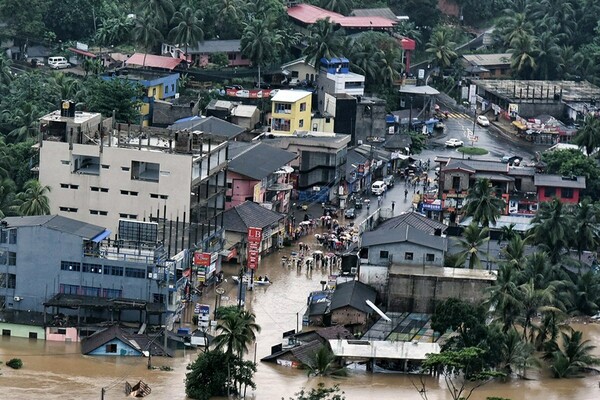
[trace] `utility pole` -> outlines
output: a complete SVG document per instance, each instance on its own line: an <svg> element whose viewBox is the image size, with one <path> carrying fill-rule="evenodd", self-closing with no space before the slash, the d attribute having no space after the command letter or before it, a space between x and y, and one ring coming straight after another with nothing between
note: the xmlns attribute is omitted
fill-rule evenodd
<svg viewBox="0 0 600 400"><path fill-rule="evenodd" d="M101 389L101 400L104 400L105 396L106 389L103 386Z"/></svg>

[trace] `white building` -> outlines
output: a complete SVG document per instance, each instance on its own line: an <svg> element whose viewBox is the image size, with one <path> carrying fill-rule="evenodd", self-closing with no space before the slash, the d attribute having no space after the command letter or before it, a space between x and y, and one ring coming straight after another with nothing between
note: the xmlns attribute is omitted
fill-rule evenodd
<svg viewBox="0 0 600 400"><path fill-rule="evenodd" d="M340 94L347 94L353 96L364 96L365 76L355 73L349 71L349 60L345 58L333 58L330 60L321 59L321 68L319 73L317 82L319 99L323 99L326 92L331 95Z"/></svg>

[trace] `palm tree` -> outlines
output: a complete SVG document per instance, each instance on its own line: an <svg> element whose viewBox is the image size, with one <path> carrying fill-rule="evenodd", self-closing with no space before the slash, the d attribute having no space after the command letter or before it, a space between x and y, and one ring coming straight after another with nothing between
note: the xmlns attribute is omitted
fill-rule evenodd
<svg viewBox="0 0 600 400"><path fill-rule="evenodd" d="M394 32L404 37L409 38L415 40L420 45L422 38L421 32L413 21L401 21L395 25L393 29Z"/></svg>
<svg viewBox="0 0 600 400"><path fill-rule="evenodd" d="M449 67L457 56L455 49L456 47L456 43L452 42L450 29L442 28L434 31L427 45L426 50L427 53L431 53L434 57L434 64L443 69Z"/></svg>
<svg viewBox="0 0 600 400"><path fill-rule="evenodd" d="M512 237L505 248L501 250L502 255L504 258L506 263L514 266L518 270L522 269L522 265L524 258L525 254L525 250L526 240L523 240L519 234Z"/></svg>
<svg viewBox="0 0 600 400"><path fill-rule="evenodd" d="M524 341L534 342L533 330L529 331L528 330L532 325L533 318L539 313L544 312L560 312L561 310L554 306L555 298L555 288L552 284L542 289L536 288L532 278L530 281L519 286L519 300L522 305L523 314L520 318L520 323L523 328L522 336Z"/></svg>
<svg viewBox="0 0 600 400"><path fill-rule="evenodd" d="M341 48L342 42L339 25L332 23L328 16L327 18L318 20L315 24L311 25L309 29L309 34L307 46L302 53L307 56L306 63L315 65L318 70L322 58L330 59L339 55Z"/></svg>
<svg viewBox="0 0 600 400"><path fill-rule="evenodd" d="M319 6L325 9L333 11L343 15L349 15L350 11L352 10L353 2L352 0L319 0Z"/></svg>
<svg viewBox="0 0 600 400"><path fill-rule="evenodd" d="M575 224L574 235L573 245L577 249L579 261L581 263L581 257L584 250L595 250L598 244L599 230L599 215L600 211L596 205L592 204L590 200L587 198L575 206L574 213Z"/></svg>
<svg viewBox="0 0 600 400"><path fill-rule="evenodd" d="M538 211L532 220L533 227L530 229L529 233L535 244L541 245L546 250L550 257L552 263L558 262L564 250L569 248L569 240L572 236L573 228L571 216L565 210L564 205L558 199L554 198L551 202L545 202L541 203Z"/></svg>
<svg viewBox="0 0 600 400"><path fill-rule="evenodd" d="M38 120L42 113L33 102L25 102L21 107L13 109L12 112L7 110L5 114L5 118L10 126L15 127L6 136L14 142L23 142L35 136L39 125Z"/></svg>
<svg viewBox="0 0 600 400"><path fill-rule="evenodd" d="M596 314L600 308L600 277L592 271L587 271L586 273L579 275L576 282L572 287L573 297L573 306L577 313L590 316Z"/></svg>
<svg viewBox="0 0 600 400"><path fill-rule="evenodd" d="M195 44L204 40L204 33L201 26L202 18L201 11L199 10L194 11L191 7L185 7L181 10L176 12L173 16L171 23L175 25L169 33L172 41L179 45L184 45L186 61L187 60L188 46L192 44Z"/></svg>
<svg viewBox="0 0 600 400"><path fill-rule="evenodd" d="M520 300L520 294L517 281L519 280L517 268L511 264L502 264L499 268L497 278L495 284L488 289L489 296L487 302L499 320L503 325L503 333L514 327L517 318L520 314L523 306Z"/></svg>
<svg viewBox="0 0 600 400"><path fill-rule="evenodd" d="M0 219L10 216L16 215L16 194L15 196L16 187L15 183L9 178L4 178L0 180Z"/></svg>
<svg viewBox="0 0 600 400"><path fill-rule="evenodd" d="M18 194L17 198L20 203L19 208L19 214L27 216L42 215L46 215L50 214L50 204L48 194L52 189L48 186L42 186L38 180L33 179L26 182L24 186L24 191Z"/></svg>
<svg viewBox="0 0 600 400"><path fill-rule="evenodd" d="M152 50L153 47L163 39L162 33L160 31L157 26L154 18L148 15L144 15L140 17L137 17L132 32L135 42L139 44L144 50L143 66L145 66L146 57L148 52Z"/></svg>
<svg viewBox="0 0 600 400"><path fill-rule="evenodd" d="M336 358L332 351L325 346L322 346L312 354L308 362L304 366L307 370L308 376L346 376L347 372L344 367L340 367L336 360Z"/></svg>
<svg viewBox="0 0 600 400"><path fill-rule="evenodd" d="M267 26L259 19L252 18L249 22L244 24L244 28L241 41L242 53L252 61L253 65L257 66L258 70L258 86L260 89L261 77L261 66L270 61L276 55L283 45L282 39L278 32L269 30Z"/></svg>
<svg viewBox="0 0 600 400"><path fill-rule="evenodd" d="M600 118L588 113L585 118L582 126L578 129L576 134L573 139L573 143L585 149L587 157L591 157L594 152L600 145Z"/></svg>
<svg viewBox="0 0 600 400"><path fill-rule="evenodd" d="M13 75L10 69L12 63L3 53L0 57L0 90L1 92L3 87L9 87L9 86L13 79Z"/></svg>
<svg viewBox="0 0 600 400"><path fill-rule="evenodd" d="M220 333L214 338L215 350L221 350L226 349L226 353L230 355L238 355L240 358L244 353L248 351L248 344L256 339L256 333L261 331L260 326L255 323L255 315L244 310L225 314L222 321L217 325L217 329Z"/></svg>
<svg viewBox="0 0 600 400"><path fill-rule="evenodd" d="M547 80L553 78L556 72L559 61L559 57L560 49L557 43L556 35L549 31L544 31L538 38L536 45L536 57L538 76L540 79Z"/></svg>
<svg viewBox="0 0 600 400"><path fill-rule="evenodd" d="M376 59L378 70L378 81L382 83L385 86L392 86L398 79L402 68L401 55L400 51L396 48L393 49L381 50L376 53Z"/></svg>
<svg viewBox="0 0 600 400"><path fill-rule="evenodd" d="M570 329L566 332L561 332L562 348L555 341L551 343L545 357L552 360L551 370L556 378L565 378L577 376L587 368L599 364L600 360L591 355L596 346L591 345L589 340L583 340L583 332Z"/></svg>
<svg viewBox="0 0 600 400"><path fill-rule="evenodd" d="M481 224L483 227L488 228L492 225L496 224L497 219L502 213L505 207L505 203L503 199L496 196L492 185L490 179L478 179L475 184L469 190L466 199L466 205L464 205L465 215L473 217L473 222ZM489 267L489 239L488 237L487 261Z"/></svg>
<svg viewBox="0 0 600 400"><path fill-rule="evenodd" d="M536 42L534 36L527 34L522 34L513 38L510 43L510 47L508 51L512 53L511 58L511 68L515 73L519 77L527 79L527 78L531 78L537 67L536 57L537 55Z"/></svg>
<svg viewBox="0 0 600 400"><path fill-rule="evenodd" d="M479 248L489 240L489 228L484 228L480 229L476 223L471 223L464 231L462 237L458 241L458 245L463 249L459 254L460 256L456 267L462 267L467 260L469 261L469 269L479 268L481 265L481 260L479 256Z"/></svg>
<svg viewBox="0 0 600 400"><path fill-rule="evenodd" d="M537 366L537 360L534 356L534 349L532 345L523 341L517 331L513 328L508 331L505 336L501 348L501 360L500 369L508 375L515 373L522 377L526 378L526 369L530 366Z"/></svg>
<svg viewBox="0 0 600 400"><path fill-rule="evenodd" d="M172 0L146 0L142 2L140 9L141 13L146 17L148 17L154 21L153 25L161 28L167 25L175 9Z"/></svg>
<svg viewBox="0 0 600 400"><path fill-rule="evenodd" d="M68 99L72 99L78 91L81 84L81 80L73 78L61 72L53 72L48 80L48 84L53 87L53 91L57 93L57 102L63 100ZM93 63L94 61L89 60L90 63Z"/></svg>

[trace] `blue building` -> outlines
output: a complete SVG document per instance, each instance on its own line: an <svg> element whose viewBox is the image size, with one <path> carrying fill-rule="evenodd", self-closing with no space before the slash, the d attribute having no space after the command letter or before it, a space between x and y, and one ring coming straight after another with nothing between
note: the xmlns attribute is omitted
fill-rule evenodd
<svg viewBox="0 0 600 400"><path fill-rule="evenodd" d="M176 278L176 268L173 259L167 261L167 253L157 239L157 224L138 221L124 220L119 224L118 240L110 239L111 231L99 226L56 215L25 217L7 217L0 222L0 301L4 309L38 312L52 311L53 316L62 313L76 317L78 322L84 317L99 320L125 320L160 323L169 305L172 310L180 300ZM158 320L148 321L153 314Z"/></svg>

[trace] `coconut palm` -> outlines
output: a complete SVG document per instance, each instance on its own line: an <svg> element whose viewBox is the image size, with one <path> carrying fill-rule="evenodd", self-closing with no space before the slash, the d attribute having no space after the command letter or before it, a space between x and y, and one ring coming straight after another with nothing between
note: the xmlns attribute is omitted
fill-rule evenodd
<svg viewBox="0 0 600 400"><path fill-rule="evenodd" d="M319 6L325 9L333 11L343 15L349 15L352 9L353 5L353 0L319 0Z"/></svg>
<svg viewBox="0 0 600 400"><path fill-rule="evenodd" d="M53 87L53 92L57 93L56 98L57 102L63 100L68 99L72 99L78 91L81 85L81 80L73 78L61 72L54 71L48 79L48 84ZM91 60L85 59L91 63L95 62Z"/></svg>
<svg viewBox="0 0 600 400"><path fill-rule="evenodd" d="M449 67L457 57L457 54L455 50L456 44L451 39L451 31L447 28L441 28L434 31L428 43L425 51L433 55L435 65L443 69Z"/></svg>
<svg viewBox="0 0 600 400"><path fill-rule="evenodd" d="M551 370L556 378L565 378L577 376L588 368L599 364L600 360L591 355L596 346L591 345L589 340L584 340L582 332L570 328L565 332L561 332L562 346L559 346L556 341L551 342L544 358L552 360Z"/></svg>
<svg viewBox="0 0 600 400"><path fill-rule="evenodd" d="M480 251L480 247L484 245L489 239L489 228L481 228L475 223L471 223L463 232L462 237L458 239L458 246L462 249L459 253L460 256L456 267L462 267L467 260L469 269L472 269L481 267L481 260L479 255Z"/></svg>
<svg viewBox="0 0 600 400"><path fill-rule="evenodd" d="M552 263L558 262L565 249L568 249L573 230L572 218L565 209L565 205L555 198L550 202L545 202L541 203L538 211L531 222L533 227L530 229L529 234L535 244L542 246L549 255Z"/></svg>
<svg viewBox="0 0 600 400"><path fill-rule="evenodd" d="M201 10L194 10L190 7L183 7L182 9L174 14L171 22L174 26L169 33L171 40L179 45L184 45L185 55L187 60L188 47L189 45L198 43L204 40L204 33L201 26L202 20Z"/></svg>
<svg viewBox="0 0 600 400"><path fill-rule="evenodd" d="M322 346L311 355L309 361L304 366L307 370L308 376L346 376L347 372L345 368L340 366L336 361L336 357L331 350L325 346Z"/></svg>
<svg viewBox="0 0 600 400"><path fill-rule="evenodd" d="M526 240L523 240L520 235L516 235L511 238L506 247L501 250L501 253L506 263L514 266L518 270L523 269L523 264L525 253Z"/></svg>
<svg viewBox="0 0 600 400"><path fill-rule="evenodd" d="M539 35L536 44L537 75L540 79L547 80L553 78L556 73L557 67L559 62L560 48L557 43L556 35L548 30Z"/></svg>
<svg viewBox="0 0 600 400"><path fill-rule="evenodd" d="M17 195L17 199L19 202L19 214L27 216L42 215L46 215L50 214L50 204L48 194L51 190L50 186L42 186L38 180L33 179L26 182L24 186L24 191Z"/></svg>
<svg viewBox="0 0 600 400"><path fill-rule="evenodd" d="M585 149L587 157L591 157L594 152L600 145L600 118L588 113L585 118L582 126L578 129L576 134L574 137L572 142L580 147Z"/></svg>
<svg viewBox="0 0 600 400"><path fill-rule="evenodd" d="M175 10L172 0L146 0L141 3L140 11L143 15L149 18L153 21L153 25L161 28L167 26L168 22L170 21L171 17Z"/></svg>
<svg viewBox="0 0 600 400"><path fill-rule="evenodd" d="M14 182L9 178L4 178L0 180L0 219L4 218L7 216L12 216L17 214L16 199L16 186Z"/></svg>
<svg viewBox="0 0 600 400"><path fill-rule="evenodd" d="M262 20L252 18L248 23L244 23L244 28L241 41L242 53L252 61L253 65L257 66L258 70L258 86L260 89L261 77L261 66L272 60L273 58L283 46L282 38L277 31L269 30Z"/></svg>
<svg viewBox="0 0 600 400"><path fill-rule="evenodd" d="M307 57L306 62L314 65L318 68L321 59L325 58L329 59L341 55L339 54L342 44L342 38L339 25L332 23L329 17L324 19L320 19L314 24L310 26L307 46L302 53Z"/></svg>
<svg viewBox="0 0 600 400"><path fill-rule="evenodd" d="M158 28L155 18L148 15L143 15L136 18L135 25L132 30L134 41L140 45L144 50L143 66L145 66L146 57L148 52L152 50L153 47L163 39L162 34Z"/></svg>
<svg viewBox="0 0 600 400"><path fill-rule="evenodd" d="M4 118L10 127L14 127L6 136L13 142L23 142L35 136L37 132L39 117L43 114L34 103L26 102L21 106L12 110L7 110L4 114Z"/></svg>
<svg viewBox="0 0 600 400"><path fill-rule="evenodd" d="M508 375L515 373L522 377L526 378L526 371L528 367L538 365L537 360L534 356L534 349L532 345L523 341L516 329L513 328L508 331L504 337L504 340L501 347L501 362L498 368Z"/></svg>
<svg viewBox="0 0 600 400"><path fill-rule="evenodd" d="M600 308L600 277L595 273L591 271L587 271L586 273L580 275L572 286L573 306L575 312L581 314L590 316L596 314Z"/></svg>
<svg viewBox="0 0 600 400"><path fill-rule="evenodd" d="M534 331L529 329L535 316L542 312L561 312L560 308L555 306L555 287L550 285L542 289L537 289L532 278L530 281L519 286L519 300L522 306L522 314L519 319L521 325L523 329L522 336L524 341L534 342Z"/></svg>
<svg viewBox="0 0 600 400"><path fill-rule="evenodd" d="M415 40L420 45L422 38L421 32L413 21L401 21L395 25L393 29L394 32L404 37L409 38Z"/></svg>
<svg viewBox="0 0 600 400"><path fill-rule="evenodd" d="M497 278L495 284L488 289L489 296L487 302L499 321L503 324L502 332L506 332L514 326L523 306L520 300L520 294L517 281L519 280L517 268L511 264L502 264L499 268Z"/></svg>
<svg viewBox="0 0 600 400"><path fill-rule="evenodd" d="M220 333L214 338L215 350L221 350L225 349L227 354L241 356L248 351L248 344L256 339L256 333L261 331L260 326L255 323L255 315L244 310L225 314L222 321L217 325L217 329Z"/></svg>
<svg viewBox="0 0 600 400"><path fill-rule="evenodd" d="M537 54L536 41L533 35L526 34L522 34L513 38L510 43L510 47L508 51L511 53L511 67L517 76L526 79L531 78L537 68L537 64L536 60Z"/></svg>
<svg viewBox="0 0 600 400"><path fill-rule="evenodd" d="M13 79L13 75L10 69L11 61L4 54L0 54L0 93L3 87L8 87Z"/></svg>
<svg viewBox="0 0 600 400"><path fill-rule="evenodd" d="M579 260L581 263L581 257L584 250L595 250L598 244L599 230L599 215L600 209L587 198L575 206L574 213L575 226L573 240L572 244L577 250Z"/></svg>

